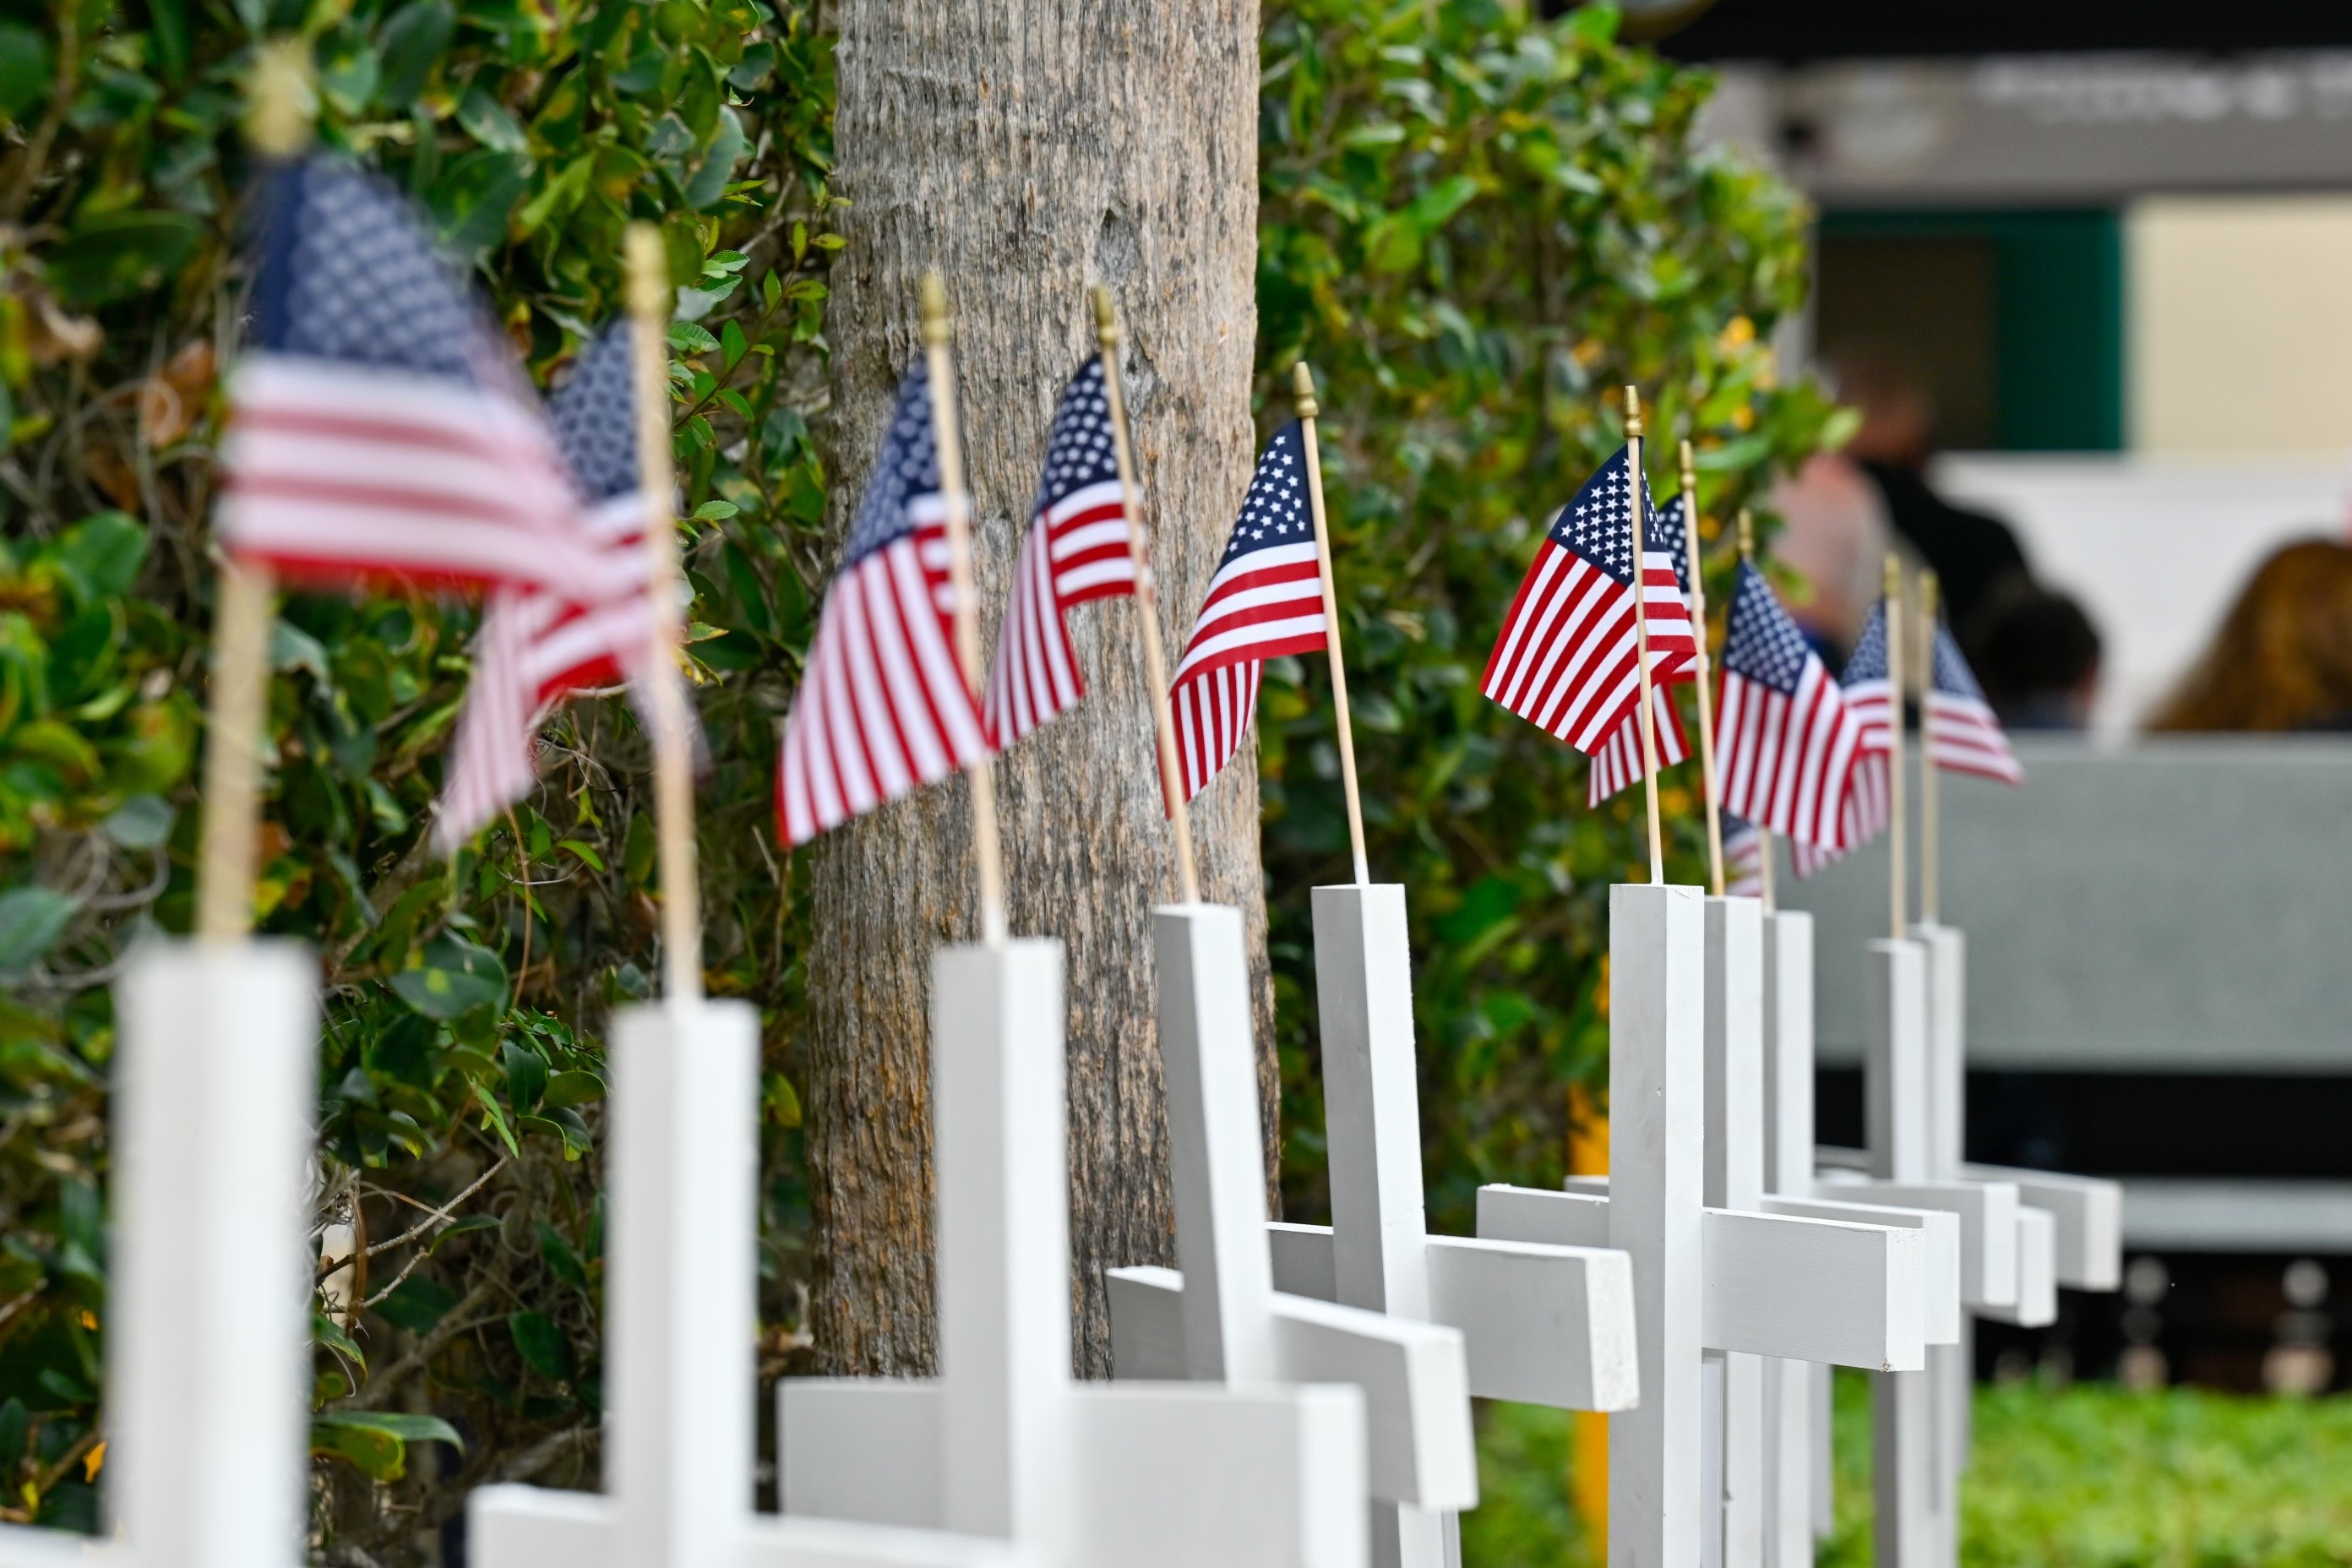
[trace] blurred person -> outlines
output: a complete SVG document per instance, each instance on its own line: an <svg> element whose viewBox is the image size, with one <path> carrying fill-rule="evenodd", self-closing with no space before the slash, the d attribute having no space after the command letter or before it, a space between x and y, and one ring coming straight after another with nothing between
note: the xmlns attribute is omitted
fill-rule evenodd
<svg viewBox="0 0 2352 1568"><path fill-rule="evenodd" d="M1933 396L1916 373L1893 353L1858 344L1835 353L1831 361L1840 401L1859 409L1864 421L1843 452L1870 479L1880 492L1892 530L1937 573L1953 621L1959 625L1972 618L2004 578L2027 572L2026 558L2013 531L1998 518L1958 507L1936 493L1927 482L1925 468L1936 451Z"/></svg>
<svg viewBox="0 0 2352 1568"><path fill-rule="evenodd" d="M2095 625L2074 598L2039 585L2021 572L2000 578L1957 634L1989 702L2007 730L2014 731L2082 731L2088 727L2097 691L2103 645Z"/></svg>
<svg viewBox="0 0 2352 1568"><path fill-rule="evenodd" d="M1893 540L1884 501L1871 479L1841 453L1824 452L1811 457L1797 474L1776 484L1769 503L1783 521L1769 548L1773 560L1802 574L1811 587L1806 598L1787 605L1792 617L1835 668L1850 650L1882 585L1883 562Z"/></svg>
<svg viewBox="0 0 2352 1568"><path fill-rule="evenodd" d="M2151 721L2152 730L2178 731L2352 731L2352 546L2317 537L2289 542L2263 562L2242 589L2203 658Z"/></svg>

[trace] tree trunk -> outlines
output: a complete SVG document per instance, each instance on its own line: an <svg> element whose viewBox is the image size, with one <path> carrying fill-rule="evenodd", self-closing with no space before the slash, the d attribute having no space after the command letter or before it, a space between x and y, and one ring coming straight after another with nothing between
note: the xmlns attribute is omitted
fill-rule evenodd
<svg viewBox="0 0 2352 1568"><path fill-rule="evenodd" d="M1095 343L1087 288L1108 284L1128 330L1127 389L1171 659L1186 636L1252 469L1257 0L845 0L840 5L837 192L851 201L831 305L838 531L864 484L897 382L919 351L917 289L925 268L940 270L952 298L983 628L992 642L1061 385ZM1070 1137L1076 1367L1096 1376L1110 1368L1103 1268L1174 1260L1148 909L1176 895L1130 599L1082 606L1070 618L1088 696L996 763L1013 931L1061 939L1068 953ZM895 804L825 839L812 858L816 941L808 963L814 1032L807 1054L815 1281L811 1327L820 1367L833 1373L918 1373L935 1366L926 1013L931 949L978 934L966 788L961 780ZM1205 898L1241 906L1249 935L1271 1169L1275 1085L1254 758L1247 748L1193 806Z"/></svg>

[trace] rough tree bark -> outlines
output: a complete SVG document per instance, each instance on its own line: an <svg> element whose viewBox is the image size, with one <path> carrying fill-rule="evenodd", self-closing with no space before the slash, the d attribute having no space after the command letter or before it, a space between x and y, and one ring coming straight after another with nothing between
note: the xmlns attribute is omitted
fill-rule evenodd
<svg viewBox="0 0 2352 1568"><path fill-rule="evenodd" d="M839 528L864 481L897 380L918 352L917 287L924 268L939 268L953 297L984 627L992 640L1060 386L1095 341L1086 289L1109 284L1128 329L1127 385L1171 656L1181 645L1252 468L1257 0L844 0L839 8L838 192L851 201L831 309ZM1175 896L1129 600L1083 607L1071 617L1088 697L997 763L1013 931L1062 939L1068 950L1075 1362L1082 1374L1109 1370L1102 1269L1174 1258L1147 910ZM809 1142L816 1268L811 1327L820 1367L833 1373L914 1373L934 1366L926 1010L931 948L977 935L966 790L961 781L897 804L822 843L812 868L817 939L810 957ZM1204 897L1244 908L1253 956L1270 1153L1275 1087L1254 760L1245 753L1194 805Z"/></svg>

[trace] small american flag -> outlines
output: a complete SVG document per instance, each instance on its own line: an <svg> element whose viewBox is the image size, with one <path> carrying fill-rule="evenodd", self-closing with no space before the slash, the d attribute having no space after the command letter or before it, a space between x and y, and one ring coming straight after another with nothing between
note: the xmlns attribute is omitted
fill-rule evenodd
<svg viewBox="0 0 2352 1568"><path fill-rule="evenodd" d="M1949 629L1939 622L1936 629L1931 679L1926 700L1930 758L1938 767L2021 785L2025 776Z"/></svg>
<svg viewBox="0 0 2352 1568"><path fill-rule="evenodd" d="M577 531L597 574L593 595L572 595L534 587L502 589L492 597L478 639L474 673L436 829L436 845L445 850L465 840L534 785L534 735L551 707L572 691L642 677L650 659L655 624L645 542L646 500L640 479L631 331L624 321L593 341L551 402L550 413L564 458L579 491L574 510Z"/></svg>
<svg viewBox="0 0 2352 1568"><path fill-rule="evenodd" d="M1757 898L1761 896L1764 847L1763 836L1756 826L1741 818L1727 815L1721 820L1727 896Z"/></svg>
<svg viewBox="0 0 2352 1568"><path fill-rule="evenodd" d="M1507 613L1481 683L1487 697L1588 754L1597 752L1638 705L1636 604L1631 510L1634 487L1625 448L1621 447L1556 515ZM1672 562L1649 544L1646 527L1640 594L1643 613L1651 620L1651 669L1659 678L1688 662L1695 651L1688 612ZM1647 512L1647 486L1640 487Z"/></svg>
<svg viewBox="0 0 2352 1568"><path fill-rule="evenodd" d="M843 563L830 587L783 735L776 793L780 836L787 847L800 845L866 811L987 757L982 715L956 657L946 516L926 370L919 361L902 383L891 425L850 531Z"/></svg>
<svg viewBox="0 0 2352 1568"><path fill-rule="evenodd" d="M1644 530L1645 594L1654 613L1651 644L1659 770L1675 765L1687 759L1690 749L1678 715L1664 689L1672 684L1696 680L1696 630L1689 610L1689 588L1683 499L1678 492L1665 506L1652 512ZM1641 780L1643 761L1638 701L1600 750L1588 772L1588 807L1592 807Z"/></svg>
<svg viewBox="0 0 2352 1568"><path fill-rule="evenodd" d="M532 583L572 593L587 590L594 570L572 538L573 499L542 411L510 344L399 193L369 174L316 159L274 169L264 189L254 343L235 369L224 451L219 529L230 552L297 579L328 584L436 583L467 586Z"/></svg>
<svg viewBox="0 0 2352 1568"><path fill-rule="evenodd" d="M1802 844L1840 844L1847 783L1860 727L1840 689L1756 567L1743 562L1734 585L1723 662L1724 675L1716 744L1721 779L1723 808Z"/></svg>
<svg viewBox="0 0 2352 1568"><path fill-rule="evenodd" d="M1171 683L1171 698L1184 799L1193 798L1235 753L1254 713L1263 662L1272 657L1323 650L1328 646L1320 574L1305 475L1300 426L1294 420L1278 429L1263 451L1234 529Z"/></svg>
<svg viewBox="0 0 2352 1568"><path fill-rule="evenodd" d="M1892 702L1884 599L1873 605L1841 677L1847 704L1860 723L1840 844L1825 846L1792 845L1793 873L1801 879L1886 831L1891 815L1889 755L1892 746Z"/></svg>
<svg viewBox="0 0 2352 1568"><path fill-rule="evenodd" d="M1588 808L1597 806L1621 791L1640 784L1643 775L1643 758L1637 701L1636 709L1612 734L1600 752L1594 753L1588 767ZM1669 686L1660 682L1652 689L1657 768L1661 771L1688 759L1690 744Z"/></svg>
<svg viewBox="0 0 2352 1568"><path fill-rule="evenodd" d="M1137 578L1100 360L1090 357L1066 384L1054 423L1033 518L1016 561L1013 594L985 693L984 715L990 746L1002 750L1075 704L1085 691L1065 617L1069 607L1090 600L1133 594Z"/></svg>

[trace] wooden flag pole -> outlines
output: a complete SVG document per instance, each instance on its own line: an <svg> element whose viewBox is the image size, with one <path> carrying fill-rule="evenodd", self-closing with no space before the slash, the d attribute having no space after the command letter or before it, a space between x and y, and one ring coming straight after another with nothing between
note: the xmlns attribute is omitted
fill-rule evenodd
<svg viewBox="0 0 2352 1568"><path fill-rule="evenodd" d="M646 573L653 622L646 697L654 722L655 791L667 996L677 1004L701 1001L701 938L690 731L683 679L682 577L674 513L675 484L667 331L675 299L661 235L651 223L632 223L625 233L626 295L631 321L639 476L645 510Z"/></svg>
<svg viewBox="0 0 2352 1568"><path fill-rule="evenodd" d="M949 546L957 655L969 688L977 699L983 677L971 547L967 496L961 458L950 350L952 329L945 287L937 271L926 273L920 291L929 385ZM984 755L967 767L983 940L991 947L1003 947L1008 938L998 830L990 763Z"/></svg>
<svg viewBox="0 0 2352 1568"><path fill-rule="evenodd" d="M1761 824L1750 824L1758 837L1760 903L1765 915L1777 913L1775 874L1775 836L1769 827ZM1748 509L1741 508L1737 516L1738 545L1742 562L1753 566L1754 558L1753 522Z"/></svg>
<svg viewBox="0 0 2352 1568"><path fill-rule="evenodd" d="M1931 569L1919 575L1919 658L1916 679L1920 692L1920 838L1919 900L1921 922L1936 924L1939 917L1939 790L1935 753L1931 695L1934 689L1934 660L1938 632L1937 578Z"/></svg>
<svg viewBox="0 0 2352 1568"><path fill-rule="evenodd" d="M1319 411L1311 371L1303 360L1294 366L1296 412L1301 426L1304 457L1320 577L1342 781L1356 885L1368 885L1370 880L1333 568L1321 481L1317 425Z"/></svg>
<svg viewBox="0 0 2352 1568"><path fill-rule="evenodd" d="M227 559L218 574L198 876L197 935L209 942L236 942L249 933L257 843L262 752L266 743L270 632L276 595L275 573L266 564ZM289 38L265 44L256 60L244 132L252 150L265 160L282 161L299 156L310 140L316 104L307 45Z"/></svg>
<svg viewBox="0 0 2352 1568"><path fill-rule="evenodd" d="M1637 387L1628 384L1624 390L1624 426L1626 433L1633 599L1639 683L1639 731L1642 743L1652 884L1664 884L1663 839L1657 785L1657 749L1645 599L1643 499L1646 489L1642 459L1643 421Z"/></svg>
<svg viewBox="0 0 2352 1568"><path fill-rule="evenodd" d="M1889 773L1890 928L1893 938L1902 940L1906 931L1906 798L1904 745L1906 661L1904 658L1903 615L1904 577L1900 560L1890 553L1885 563L1884 606L1889 696Z"/></svg>
<svg viewBox="0 0 2352 1568"><path fill-rule="evenodd" d="M1726 882L1713 729L1708 626L1696 486L1695 455L1691 442L1685 438L1679 443L1680 475L1693 627L1696 645L1696 667L1703 794L1705 801L1712 892L1719 898L1725 895Z"/></svg>
<svg viewBox="0 0 2352 1568"><path fill-rule="evenodd" d="M1199 902L1198 874L1171 710L1169 686L1154 578L1141 513L1141 492L1135 472L1125 410L1118 352L1120 334L1109 289L1098 285L1093 291L1099 355L1136 585L1137 620L1155 728L1159 771L1172 834L1181 903Z"/></svg>

